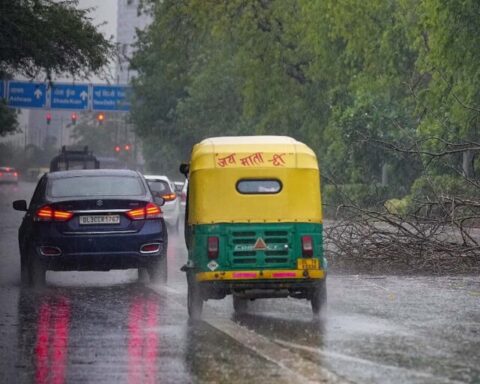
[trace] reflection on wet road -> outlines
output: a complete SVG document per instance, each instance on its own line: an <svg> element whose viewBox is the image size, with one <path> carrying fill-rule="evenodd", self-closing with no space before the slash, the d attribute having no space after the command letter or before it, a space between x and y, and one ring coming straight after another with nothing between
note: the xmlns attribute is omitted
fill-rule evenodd
<svg viewBox="0 0 480 384"><path fill-rule="evenodd" d="M112 287L80 288L48 288L41 292L22 290L18 307L19 321L18 350L21 361L17 363L18 372L17 382L53 383L76 382L88 382L99 379L103 382L154 383L167 376L166 382L185 382L189 379L184 364L184 326L175 322L175 316L179 317L181 308L168 308L173 312L168 314L163 311L166 307L163 299L139 284L123 284Z"/></svg>
<svg viewBox="0 0 480 384"><path fill-rule="evenodd" d="M48 286L43 290L21 289L19 282L19 260L16 234L22 215L10 208L12 199L30 197L34 185L22 183L16 190L0 188L0 245L0 383L82 383L91 382L114 383L241 383L290 382L427 383L480 382L480 277L405 278L397 277L329 276L329 312L322 318L315 320L306 301L281 299L254 302L246 315L234 315L231 299L207 302L204 321L193 323L187 317L185 276L178 270L187 257L181 238L172 237L169 246L169 286L144 285L138 282L135 270L90 273L52 272L47 273Z"/></svg>

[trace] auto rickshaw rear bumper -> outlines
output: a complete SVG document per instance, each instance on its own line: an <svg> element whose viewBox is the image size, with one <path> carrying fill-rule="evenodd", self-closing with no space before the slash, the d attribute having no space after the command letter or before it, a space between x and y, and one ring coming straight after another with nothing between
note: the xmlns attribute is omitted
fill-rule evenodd
<svg viewBox="0 0 480 384"><path fill-rule="evenodd" d="M233 271L201 272L196 274L195 276L201 292L204 299L220 299L229 294L251 299L260 298L290 297L303 298L309 298L312 293L318 285L324 282L326 275L325 270L257 270L255 271Z"/></svg>
<svg viewBox="0 0 480 384"><path fill-rule="evenodd" d="M233 271L225 271L203 272L196 273L196 279L198 282L213 281L245 281L268 280L283 280L287 281L301 279L299 280L322 279L325 277L325 271L321 269L304 270L296 269L291 270L255 270Z"/></svg>

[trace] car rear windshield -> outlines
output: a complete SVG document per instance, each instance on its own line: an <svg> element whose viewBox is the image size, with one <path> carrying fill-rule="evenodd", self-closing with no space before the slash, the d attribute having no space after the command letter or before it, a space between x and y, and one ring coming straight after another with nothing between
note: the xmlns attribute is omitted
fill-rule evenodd
<svg viewBox="0 0 480 384"><path fill-rule="evenodd" d="M159 194L161 195L166 194L170 194L173 192L167 182L162 180L147 180L147 182L150 188L151 192L155 195Z"/></svg>
<svg viewBox="0 0 480 384"><path fill-rule="evenodd" d="M47 188L47 195L54 197L77 197L100 196L138 196L145 195L145 190L143 185L139 178L128 176L105 176L89 176L71 177L54 179L50 179Z"/></svg>

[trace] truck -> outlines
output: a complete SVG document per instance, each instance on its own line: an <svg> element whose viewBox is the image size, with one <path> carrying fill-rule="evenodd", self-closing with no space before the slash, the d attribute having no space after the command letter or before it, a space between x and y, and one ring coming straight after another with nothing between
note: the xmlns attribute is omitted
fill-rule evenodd
<svg viewBox="0 0 480 384"><path fill-rule="evenodd" d="M62 146L60 153L51 160L50 165L50 172L79 169L100 169L100 163L98 159L93 155L93 152L88 150L88 146L83 147L83 149L69 149L68 150L66 146Z"/></svg>

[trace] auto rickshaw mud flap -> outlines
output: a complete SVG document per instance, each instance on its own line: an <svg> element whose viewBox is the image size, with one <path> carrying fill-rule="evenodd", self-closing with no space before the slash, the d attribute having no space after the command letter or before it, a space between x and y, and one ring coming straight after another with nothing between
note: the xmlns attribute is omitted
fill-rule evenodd
<svg viewBox="0 0 480 384"><path fill-rule="evenodd" d="M234 310L237 314L241 314L245 313L248 309L248 304L249 300L238 296L236 295L232 295L233 304Z"/></svg>
<svg viewBox="0 0 480 384"><path fill-rule="evenodd" d="M312 311L315 316L317 316L325 311L327 300L327 290L326 279L324 279L316 285L316 287L312 290L310 299L311 303Z"/></svg>
<svg viewBox="0 0 480 384"><path fill-rule="evenodd" d="M200 287L199 283L195 280L195 275L192 269L187 269L187 281L188 289L187 300L187 304L189 316L192 320L197 320L201 319L203 308L203 303L204 301L202 296Z"/></svg>

